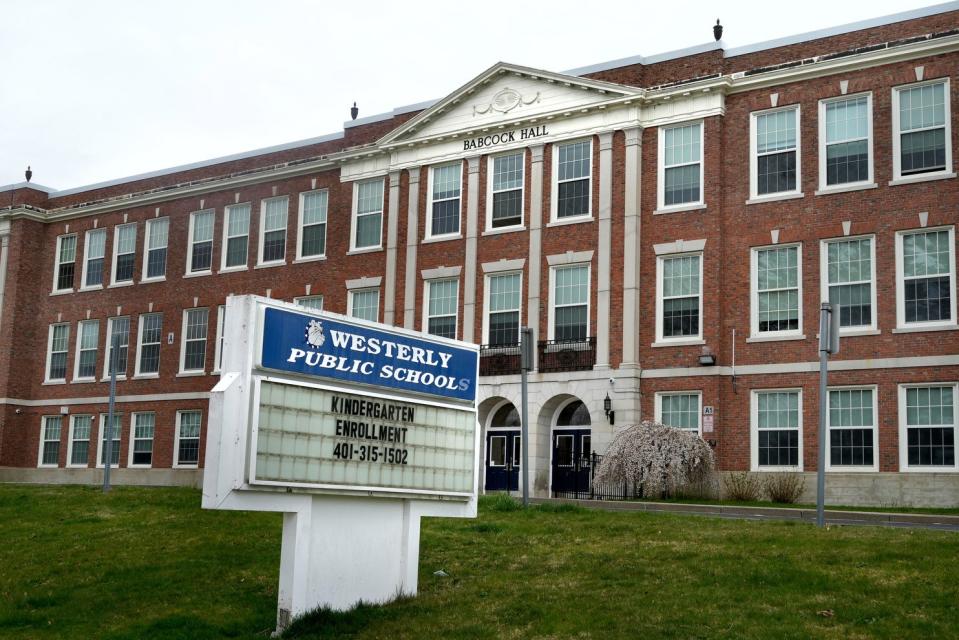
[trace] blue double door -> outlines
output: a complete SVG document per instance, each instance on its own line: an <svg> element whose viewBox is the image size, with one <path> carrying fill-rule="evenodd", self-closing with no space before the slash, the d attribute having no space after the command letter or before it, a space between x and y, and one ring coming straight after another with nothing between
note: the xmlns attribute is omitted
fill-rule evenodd
<svg viewBox="0 0 959 640"><path fill-rule="evenodd" d="M521 438L519 430L496 430L487 432L486 441L486 468L485 487L486 491L517 491L519 487L519 474L521 463Z"/></svg>
<svg viewBox="0 0 959 640"><path fill-rule="evenodd" d="M570 429L554 430L552 436L552 492L561 494L580 493L589 492L591 479L591 429Z"/></svg>

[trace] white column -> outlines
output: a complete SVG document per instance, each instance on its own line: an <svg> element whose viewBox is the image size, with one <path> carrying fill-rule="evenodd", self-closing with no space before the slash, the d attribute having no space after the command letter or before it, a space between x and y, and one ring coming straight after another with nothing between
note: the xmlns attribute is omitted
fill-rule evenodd
<svg viewBox="0 0 959 640"><path fill-rule="evenodd" d="M534 340L543 340L547 337L539 335L540 327L540 296L543 211L543 171L544 145L530 146L531 160L530 184L529 241L528 298L526 325L534 328ZM538 349L534 349L534 371L538 366Z"/></svg>
<svg viewBox="0 0 959 640"><path fill-rule="evenodd" d="M595 369L605 369L609 367L609 350L611 274L610 270L611 258L611 215L612 193L612 132L599 133L600 147L599 170L599 227L597 271L597 345Z"/></svg>
<svg viewBox="0 0 959 640"><path fill-rule="evenodd" d="M479 172L480 157L467 158L468 172L467 191L468 195L465 260L464 271L464 323L463 340L467 342L475 342L474 331L476 308L476 276L478 248L478 230Z"/></svg>
<svg viewBox="0 0 959 640"><path fill-rule="evenodd" d="M420 168L408 168L409 183L407 222L404 304L404 327L408 329L414 329L416 321L415 299L417 282L416 273L418 238L419 174Z"/></svg>
<svg viewBox="0 0 959 640"><path fill-rule="evenodd" d="M2 320L4 305L4 298L8 264L9 242L9 232L7 234L0 236L0 322Z"/></svg>
<svg viewBox="0 0 959 640"><path fill-rule="evenodd" d="M387 228L386 267L384 299L385 297L384 312L384 323L390 325L394 324L396 303L396 278L398 239L399 197L400 191L400 172L396 171L390 173L389 178L390 184L388 222Z"/></svg>
<svg viewBox="0 0 959 640"><path fill-rule="evenodd" d="M623 330L622 343L623 347L622 368L639 368L639 333L640 253L641 222L640 213L642 129L637 127L625 130L625 205L623 297Z"/></svg>

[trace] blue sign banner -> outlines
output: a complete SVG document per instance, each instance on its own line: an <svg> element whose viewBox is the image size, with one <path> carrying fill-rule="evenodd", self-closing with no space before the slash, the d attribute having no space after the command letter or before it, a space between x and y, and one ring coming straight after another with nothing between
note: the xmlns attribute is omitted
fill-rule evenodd
<svg viewBox="0 0 959 640"><path fill-rule="evenodd" d="M312 316L267 306L263 324L261 366L268 369L378 386L436 396L475 402L478 353L473 350L342 322L323 316Z"/></svg>

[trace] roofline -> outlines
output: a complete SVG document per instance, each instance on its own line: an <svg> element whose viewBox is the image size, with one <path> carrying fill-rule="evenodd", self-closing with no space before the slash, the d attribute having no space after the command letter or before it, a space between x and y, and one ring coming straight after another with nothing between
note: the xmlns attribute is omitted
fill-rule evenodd
<svg viewBox="0 0 959 640"><path fill-rule="evenodd" d="M18 183L14 183L6 185L0 185L0 192L6 192L21 189L31 189L49 194L54 193L55 189L31 182L22 182Z"/></svg>
<svg viewBox="0 0 959 640"><path fill-rule="evenodd" d="M564 75L579 76L636 64L651 64L717 50L723 48L723 41L705 43L649 56L636 55L598 63L570 70L564 71Z"/></svg>
<svg viewBox="0 0 959 640"><path fill-rule="evenodd" d="M364 117L349 121L345 121L343 124L344 129L347 129L367 124L389 120L397 116L403 115L408 113L425 110L440 101L440 99L434 99L395 108L391 111Z"/></svg>

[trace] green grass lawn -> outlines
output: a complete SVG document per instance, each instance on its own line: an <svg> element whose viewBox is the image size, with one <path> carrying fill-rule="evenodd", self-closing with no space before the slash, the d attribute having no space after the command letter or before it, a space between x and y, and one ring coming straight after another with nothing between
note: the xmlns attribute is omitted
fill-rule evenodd
<svg viewBox="0 0 959 640"><path fill-rule="evenodd" d="M482 500L479 520L427 519L422 532L419 596L382 607L364 607L346 614L321 613L294 626L287 638L656 638L959 637L959 535L949 532L868 527L832 527L824 531L799 522L755 522L636 512L623 513L543 506L521 511L501 497ZM0 486L0 638L266 638L274 626L281 515L201 511L198 490L118 488L105 497L95 488ZM433 576L442 568L450 577Z"/></svg>

